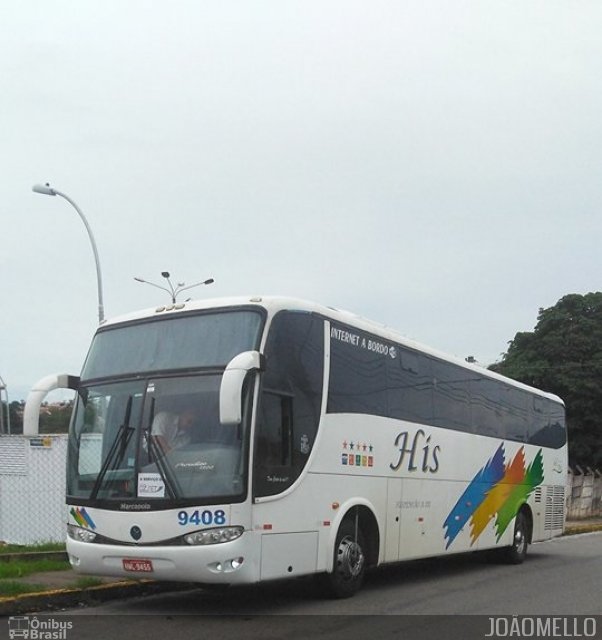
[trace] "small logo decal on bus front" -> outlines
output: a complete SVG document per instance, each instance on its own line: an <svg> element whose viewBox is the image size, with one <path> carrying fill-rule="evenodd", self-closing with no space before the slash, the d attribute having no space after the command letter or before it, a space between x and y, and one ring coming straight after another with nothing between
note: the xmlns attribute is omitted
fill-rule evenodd
<svg viewBox="0 0 602 640"><path fill-rule="evenodd" d="M79 526L85 528L96 529L96 525L91 517L87 512L85 508L71 508L70 513L71 515Z"/></svg>

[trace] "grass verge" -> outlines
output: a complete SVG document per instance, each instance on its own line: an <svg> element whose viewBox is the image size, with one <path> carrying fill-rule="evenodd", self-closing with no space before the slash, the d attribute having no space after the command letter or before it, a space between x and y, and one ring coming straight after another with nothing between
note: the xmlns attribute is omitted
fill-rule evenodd
<svg viewBox="0 0 602 640"><path fill-rule="evenodd" d="M21 578L34 573L53 571L67 570L71 568L69 561L59 560L38 559L40 560L12 560L8 562L0 563L0 580L4 580L14 578Z"/></svg>
<svg viewBox="0 0 602 640"><path fill-rule="evenodd" d="M5 544L0 544L0 553L1 554L40 552L46 552L65 551L66 547L65 543L42 543L34 545L27 545Z"/></svg>
<svg viewBox="0 0 602 640"><path fill-rule="evenodd" d="M82 589L99 586L103 584L102 580L96 577L89 576L85 576L77 579L74 585L75 588Z"/></svg>
<svg viewBox="0 0 602 640"><path fill-rule="evenodd" d="M44 585L36 584L25 584L13 581L0 581L0 597L14 596L19 595L45 591L48 587Z"/></svg>

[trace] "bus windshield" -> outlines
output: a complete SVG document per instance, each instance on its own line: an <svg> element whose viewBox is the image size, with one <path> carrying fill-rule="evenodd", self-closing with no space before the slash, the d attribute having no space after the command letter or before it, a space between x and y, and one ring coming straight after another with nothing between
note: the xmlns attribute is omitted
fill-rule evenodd
<svg viewBox="0 0 602 640"><path fill-rule="evenodd" d="M147 379L81 387L71 431L68 472L68 494L74 498L109 501L166 499L173 500L193 499L198 503L215 501L218 497L233 501L244 494L246 487L246 430L243 425L223 427L219 421L219 389L221 373L172 377L152 377Z"/></svg>
<svg viewBox="0 0 602 640"><path fill-rule="evenodd" d="M162 500L194 500L199 504L223 498L233 501L244 498L246 490L246 469L247 425L222 426L219 421L219 392L224 366L238 353L258 348L263 321L262 313L252 310L239 309L167 317L101 329L95 337L84 368L70 432L68 460L68 495L86 501Z"/></svg>

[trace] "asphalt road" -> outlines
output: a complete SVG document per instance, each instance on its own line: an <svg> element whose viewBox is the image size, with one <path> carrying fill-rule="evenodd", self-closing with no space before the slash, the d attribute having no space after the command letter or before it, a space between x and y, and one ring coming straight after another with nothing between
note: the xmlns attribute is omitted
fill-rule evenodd
<svg viewBox="0 0 602 640"><path fill-rule="evenodd" d="M373 636L415 638L483 638L490 629L490 617L504 617L497 630L508 628L513 616L562 616L568 619L562 624L583 624L583 617L578 620L574 616L597 616L596 637L602 638L602 532L562 538L530 547L528 560L520 566L497 565L478 554L410 562L380 569L369 575L362 591L349 600L323 600L315 594L313 582L308 579L212 592L199 589L110 603L87 610L73 610L52 614L55 620L70 620L74 626L64 640L106 637L151 640L158 638L300 638L364 638Z"/></svg>

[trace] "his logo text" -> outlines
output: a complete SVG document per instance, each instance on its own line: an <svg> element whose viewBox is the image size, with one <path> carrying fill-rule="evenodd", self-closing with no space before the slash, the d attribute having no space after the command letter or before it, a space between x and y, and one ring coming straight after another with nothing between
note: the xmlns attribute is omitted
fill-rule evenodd
<svg viewBox="0 0 602 640"><path fill-rule="evenodd" d="M442 448L438 445L432 447L431 440L431 435L427 436L423 429L418 429L412 438L409 432L403 432L399 433L394 442L395 446L398 450L398 457L396 462L390 464L390 468L394 471L399 470L403 465L410 473L419 470L425 473L436 473L439 468L439 462L438 455Z"/></svg>

